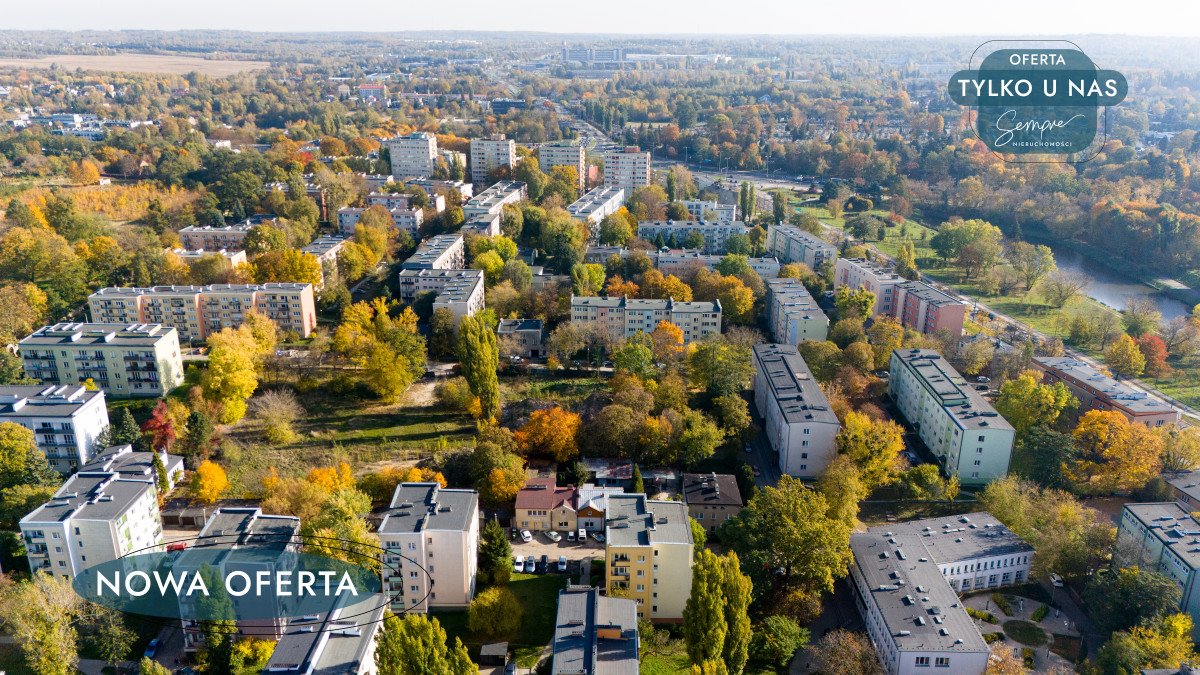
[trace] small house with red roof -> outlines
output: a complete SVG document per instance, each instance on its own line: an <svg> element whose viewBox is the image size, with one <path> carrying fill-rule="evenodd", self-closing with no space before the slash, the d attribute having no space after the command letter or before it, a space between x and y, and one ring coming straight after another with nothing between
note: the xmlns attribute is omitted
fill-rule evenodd
<svg viewBox="0 0 1200 675"><path fill-rule="evenodd" d="M577 516L575 506L576 488L572 486L557 486L554 476L533 478L516 494L514 522L517 528L534 531L556 530L566 532L575 530L577 526Z"/></svg>

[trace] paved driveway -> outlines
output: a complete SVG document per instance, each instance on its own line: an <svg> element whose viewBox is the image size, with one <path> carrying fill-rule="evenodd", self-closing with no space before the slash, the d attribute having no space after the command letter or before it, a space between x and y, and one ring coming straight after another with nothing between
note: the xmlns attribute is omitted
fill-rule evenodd
<svg viewBox="0 0 1200 675"><path fill-rule="evenodd" d="M532 555L539 559L543 555L547 555L549 559L556 562L563 555L571 561L594 557L604 558L604 545L593 540L590 535L586 543L572 542L567 541L565 535L562 541L557 544L549 541L541 532L531 532L534 537L532 542L524 543L519 538L511 542L513 556L519 555L528 556Z"/></svg>

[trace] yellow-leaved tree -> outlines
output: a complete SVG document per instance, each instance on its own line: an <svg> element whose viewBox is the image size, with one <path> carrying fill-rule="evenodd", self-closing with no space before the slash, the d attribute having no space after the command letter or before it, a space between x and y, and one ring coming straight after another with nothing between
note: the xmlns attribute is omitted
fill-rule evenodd
<svg viewBox="0 0 1200 675"><path fill-rule="evenodd" d="M1145 425L1131 422L1121 413L1114 411L1091 410L1081 417L1073 433L1079 445L1079 457L1063 466L1064 474L1074 485L1078 492L1088 494L1108 494L1133 490L1141 487L1152 477L1158 475L1162 464L1163 438Z"/></svg>
<svg viewBox="0 0 1200 675"><path fill-rule="evenodd" d="M228 490L230 484L225 471L220 465L207 459L195 471L192 478L191 489L194 499L204 504L213 504Z"/></svg>

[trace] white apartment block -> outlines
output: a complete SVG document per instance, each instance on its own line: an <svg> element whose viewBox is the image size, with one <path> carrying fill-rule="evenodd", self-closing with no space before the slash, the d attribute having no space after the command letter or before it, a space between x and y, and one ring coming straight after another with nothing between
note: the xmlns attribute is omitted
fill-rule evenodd
<svg viewBox="0 0 1200 675"><path fill-rule="evenodd" d="M367 207L378 205L388 209L398 209L412 210L412 195L408 193L390 193L372 192L366 196ZM446 196L436 192L431 193L427 192L427 196L429 200L428 207L437 213L442 213L446 207Z"/></svg>
<svg viewBox="0 0 1200 675"><path fill-rule="evenodd" d="M419 238L419 229L424 220L424 213L422 209L414 209L395 207L387 210L393 225L398 230L405 231L412 235L415 240ZM342 207L337 211L338 231L348 236L354 234L357 225L366 209L354 207Z"/></svg>
<svg viewBox="0 0 1200 675"><path fill-rule="evenodd" d="M607 152L603 155L604 167L604 185L613 187L624 188L630 196L637 188L648 186L651 181L651 158L650 153L641 151L636 147L627 147L623 149Z"/></svg>
<svg viewBox="0 0 1200 675"><path fill-rule="evenodd" d="M249 220L241 223L221 226L188 226L179 230L178 235L184 248L189 249L200 249L217 250L221 249L238 250L244 250L244 239L258 224Z"/></svg>
<svg viewBox="0 0 1200 675"><path fill-rule="evenodd" d="M460 231L464 233L468 232L472 232L481 236L495 236L502 233L501 224L501 216L497 214L485 214L481 215L477 215L466 220L461 226Z"/></svg>
<svg viewBox="0 0 1200 675"><path fill-rule="evenodd" d="M822 341L827 338L829 327L829 320L800 280L793 278L777 278L766 281L767 291L766 305L767 321L774 342L791 345L798 345L805 341Z"/></svg>
<svg viewBox="0 0 1200 675"><path fill-rule="evenodd" d="M174 328L179 332L179 342L186 344L200 342L224 328L240 326L247 311L256 310L271 318L281 330L293 332L303 337L309 336L316 325L316 314L312 283L268 283L253 285L218 284L203 286L111 287L98 290L88 298L89 312L96 323L135 324L155 323Z"/></svg>
<svg viewBox="0 0 1200 675"><path fill-rule="evenodd" d="M36 445L46 456L51 467L62 474L70 474L91 459L99 436L110 425L103 391L89 391L79 385L8 385L0 387L0 422L16 423L33 431Z"/></svg>
<svg viewBox="0 0 1200 675"><path fill-rule="evenodd" d="M61 323L41 328L19 342L18 349L27 375L45 384L78 384L90 379L111 397L162 397L183 383L184 371L177 330L157 324L109 324Z"/></svg>
<svg viewBox="0 0 1200 675"><path fill-rule="evenodd" d="M443 308L452 312L455 317L455 326L464 316L473 316L484 308L485 288L483 271L474 269L405 269L400 271L400 296L410 302L423 292L431 291L437 293L433 305L433 311Z"/></svg>
<svg viewBox="0 0 1200 675"><path fill-rule="evenodd" d="M476 186L490 185L489 173L503 166L514 167L517 161L514 141L500 136L486 139L471 139L469 148L470 172L472 183Z"/></svg>
<svg viewBox="0 0 1200 675"><path fill-rule="evenodd" d="M465 202L472 198L474 193L473 184L461 181L439 180L423 178L419 179L403 179L404 185L412 187L422 187L431 197L436 194L443 195L453 191L459 193L460 201Z"/></svg>
<svg viewBox="0 0 1200 675"><path fill-rule="evenodd" d="M115 473L119 477L153 482L157 489L157 476L153 465L155 454L162 461L168 485L167 491L172 490L184 475L184 462L183 457L162 451L156 453L145 451L134 451L131 445L126 444L98 450L92 459L80 467L80 473L93 472L102 472Z"/></svg>
<svg viewBox="0 0 1200 675"><path fill-rule="evenodd" d="M378 529L381 547L385 549L382 572L384 590L392 599L393 612L407 611L424 612L433 608L466 608L475 594L480 513L477 494L474 490L445 489L434 483L402 483L397 487L389 508Z"/></svg>
<svg viewBox="0 0 1200 675"><path fill-rule="evenodd" d="M882 533L873 532L852 534L850 544L854 559L850 567L850 584L857 605L883 668L890 675L914 675L931 672L945 672L967 675L982 675L988 666L990 651L973 618L968 615L957 595L946 582L919 535L906 532Z"/></svg>
<svg viewBox="0 0 1200 675"><path fill-rule="evenodd" d="M781 263L803 263L815 271L827 261L837 260L838 256L838 248L813 234L790 225L773 224L768 227L766 248L769 253L778 258Z"/></svg>
<svg viewBox="0 0 1200 675"><path fill-rule="evenodd" d="M578 189L582 190L585 186L586 172L585 149L578 140L570 140L545 143L538 148L538 157L540 168L543 172L549 173L553 167L560 166L573 167L578 173Z"/></svg>
<svg viewBox="0 0 1200 675"><path fill-rule="evenodd" d="M248 260L245 250L213 249L196 249L176 248L169 251L179 257L190 265L194 265L201 260L207 257L214 256L218 256L226 260L231 267L246 263Z"/></svg>
<svg viewBox="0 0 1200 675"><path fill-rule="evenodd" d="M657 268L665 274L674 274L678 276L687 272L689 268L700 267L715 269L726 256L704 254L698 251L682 249L656 252L652 251L647 253ZM770 257L747 257L747 262L750 268L764 280L772 279L778 276L780 265L777 259Z"/></svg>
<svg viewBox="0 0 1200 675"><path fill-rule="evenodd" d="M665 221L647 221L638 224L637 237L657 245L660 236L663 246L670 248L682 248L688 235L698 232L704 239L704 252L710 254L725 254L728 238L734 235L749 235L750 228L741 222L720 222L676 221L669 220Z"/></svg>
<svg viewBox="0 0 1200 675"><path fill-rule="evenodd" d="M605 533L606 585L609 595L620 592L637 603L637 618L665 622L680 622L691 590L693 552L694 548L687 506L681 502L652 500L641 494L613 494L608 496Z"/></svg>
<svg viewBox="0 0 1200 675"><path fill-rule="evenodd" d="M1167 576L1179 586L1181 593L1180 611L1188 613L1194 620L1193 640L1200 639L1200 573L1200 549L1196 546L1200 538L1200 522L1176 502L1159 503L1130 503L1124 505L1119 525L1114 553L1114 562L1122 567L1132 565Z"/></svg>
<svg viewBox="0 0 1200 675"><path fill-rule="evenodd" d="M793 345L760 343L753 348L755 406L763 419L767 437L779 457L779 470L792 477L817 478L836 455L836 438L840 430L840 423L808 367Z"/></svg>
<svg viewBox="0 0 1200 675"><path fill-rule="evenodd" d="M954 591L962 593L1022 584L1030 580L1034 548L988 512L974 512L962 515L923 519L870 527L869 532L889 536L908 534L918 537L945 580Z"/></svg>
<svg viewBox="0 0 1200 675"><path fill-rule="evenodd" d="M592 241L598 240L600 224L603 219L619 210L625 201L626 191L621 187L600 186L582 195L579 199L568 206L567 210L573 218L586 222L589 226Z"/></svg>
<svg viewBox="0 0 1200 675"><path fill-rule="evenodd" d="M1014 439L1014 429L937 351L923 349L897 349L892 354L890 364L889 393L901 413L939 462L944 474L957 477L965 485L981 485L1007 475Z"/></svg>
<svg viewBox="0 0 1200 675"><path fill-rule="evenodd" d="M402 269L462 269L465 265L465 255L464 238L461 233L436 235L422 242L415 252L401 265Z"/></svg>
<svg viewBox="0 0 1200 675"><path fill-rule="evenodd" d="M691 220L704 221L733 222L737 220L737 206L732 204L720 204L715 200L710 201L698 200L686 200L681 202L687 210Z"/></svg>
<svg viewBox="0 0 1200 675"><path fill-rule="evenodd" d="M415 132L409 135L393 138L385 142L390 154L391 169L393 176L402 177L427 177L433 173L438 153L438 147L435 135L427 132Z"/></svg>
<svg viewBox="0 0 1200 675"><path fill-rule="evenodd" d="M315 256L323 267L330 264L336 264L337 258L350 240L350 236L334 234L320 236L302 249L302 252Z"/></svg>
<svg viewBox="0 0 1200 675"><path fill-rule="evenodd" d="M617 344L641 331L649 336L661 321L668 321L682 329L685 345L709 335L720 333L722 308L719 301L707 302L679 302L672 299L641 299L597 297L580 297L571 295L571 321L597 324L602 326L611 343Z"/></svg>
<svg viewBox="0 0 1200 675"><path fill-rule="evenodd" d="M19 525L31 571L73 579L86 568L115 560L127 554L161 551L163 536L154 480L123 477L119 473L103 471L82 471L67 479L54 497L22 518Z"/></svg>
<svg viewBox="0 0 1200 675"><path fill-rule="evenodd" d="M527 192L525 183L520 181L501 181L491 186L482 192L476 195L462 207L464 216L467 219L487 215L500 215L505 204L514 204L525 199Z"/></svg>
<svg viewBox="0 0 1200 675"><path fill-rule="evenodd" d="M852 290L864 289L874 294L876 299L872 312L872 318L882 315L895 317L899 306L900 286L908 281L881 264L861 258L838 258L835 264L834 289L846 287Z"/></svg>

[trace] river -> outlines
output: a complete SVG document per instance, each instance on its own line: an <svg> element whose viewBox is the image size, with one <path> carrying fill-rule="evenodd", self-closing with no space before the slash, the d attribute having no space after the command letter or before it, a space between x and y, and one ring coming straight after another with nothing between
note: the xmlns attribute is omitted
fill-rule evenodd
<svg viewBox="0 0 1200 675"><path fill-rule="evenodd" d="M1183 302L1169 297L1151 287L1132 278L1122 275L1110 268L1096 262L1076 251L1055 243L1045 242L1037 242L1047 244L1053 251L1058 268L1083 274L1091 280L1084 293L1088 296L1110 307L1118 310L1123 309L1128 299L1136 297L1150 297L1155 301L1164 319L1168 319L1191 314L1191 307Z"/></svg>

